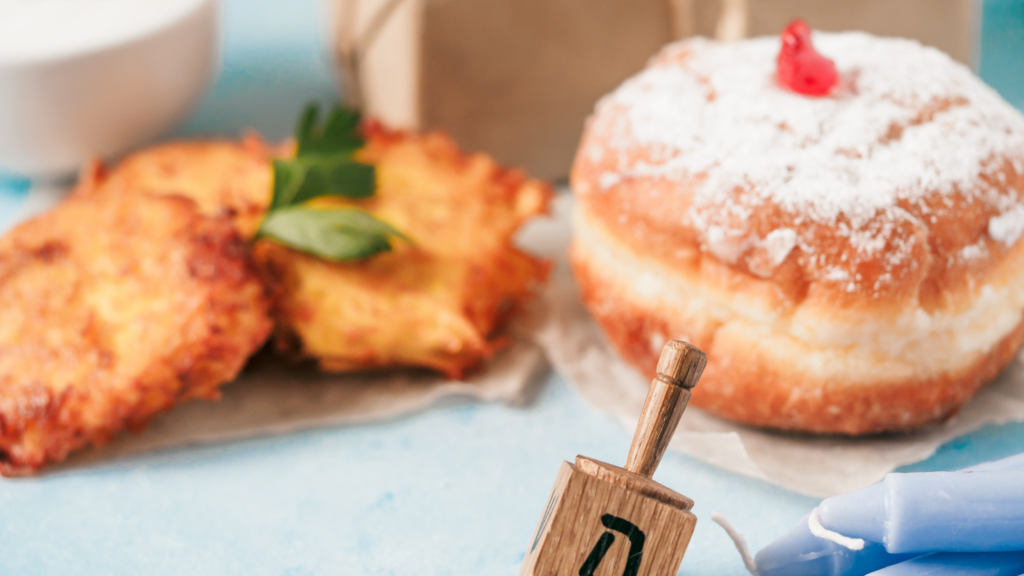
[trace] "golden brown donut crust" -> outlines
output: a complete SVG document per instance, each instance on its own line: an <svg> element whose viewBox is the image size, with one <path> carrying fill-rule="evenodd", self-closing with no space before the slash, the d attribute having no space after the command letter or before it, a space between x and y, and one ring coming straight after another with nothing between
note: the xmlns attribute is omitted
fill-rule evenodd
<svg viewBox="0 0 1024 576"><path fill-rule="evenodd" d="M651 376L660 340L683 337L708 351L709 365L693 402L722 416L757 425L827 433L859 434L913 428L948 417L1011 360L1022 339L1024 249L1019 229L1024 223L1024 118L946 56L909 42L856 35L822 35L825 55L835 58L845 83L835 95L819 100L786 94L771 84L771 59L778 46L763 38L727 46L700 39L667 46L639 76L600 102L583 135L570 178L586 235L578 223L572 263L586 304L624 358ZM756 154L728 142L727 128L750 131L750 138L776 130L779 143L764 146L765 156L790 145L796 182L815 167L800 157L822 158L866 181L890 158L903 154L923 167L949 163L954 144L935 139L936 154L920 144L922 134L951 134L978 172L936 169L935 174L958 174L956 181L922 177L916 189L890 178L891 189L880 192L853 184L834 201L824 189L808 202L806 188L788 197L790 182L756 166ZM920 93L885 86L892 79L870 69L870 60L838 50L858 46L885 56L885 49L932 84ZM749 113L743 98L730 100L730 90L768 99L826 123L806 130L814 137L786 139L800 127ZM673 301L652 299L638 278L646 273L659 282L676 283L710 302L708 315L670 309ZM796 360L798 350L827 359L831 353L849 363L872 357L873 372L843 376L826 366ZM744 165L725 159L697 172L703 142L713 150L733 148L752 163L750 179L743 177ZM723 82L707 61L764 74L763 83L744 93L735 78ZM865 113L885 109L894 121L867 125L827 123L852 109ZM695 108L686 121L665 117L666 128L657 125L657 113L675 114L677 106ZM834 144L851 132L863 146L844 149ZM617 269L628 260L643 261L641 272ZM614 263L596 253L606 249L625 255ZM779 346L792 355L789 365L773 356ZM977 344L956 342L959 329L964 341L984 332ZM998 320L999 328L986 331L984 317ZM984 308L993 292L1001 303ZM857 194L864 194L865 210L858 207Z"/></svg>
<svg viewBox="0 0 1024 576"><path fill-rule="evenodd" d="M992 218L1024 204L1024 147L1018 146L983 161L976 179L956 191L922 189L906 196L856 222L842 213L834 219L812 217L811 212L759 194L765 183L742 183L727 191L712 191L712 201L701 203L700 192L710 173L668 172L644 168L672 164L667 158L686 155L645 141L635 133L630 113L635 106L609 98L588 122L571 174L572 188L581 205L619 239L673 269L699 270L703 259L713 258L731 270L758 281L767 281L773 289L767 308L814 308L816 312L859 319L863 314L888 315L912 306L932 310L956 311L969 309L977 283L988 281L993 269L1012 248L988 234ZM1014 133L1023 143L1024 118L1004 102L972 102L967 97L999 98L982 90L980 95L953 87L923 103L898 102L904 114L874 139L865 136L877 149L899 146L910 131L939 126L947 115L982 106L996 106L1006 124L997 129ZM696 42L671 45L651 62L649 70L682 68L701 85L713 80L688 67L696 55L717 49L713 42ZM798 240L780 263L774 264L766 240L772 231L791 230ZM739 233L742 237L715 243L710 240L708 227ZM883 106L896 96L883 93L867 103ZM868 251L862 246L865 235L878 245ZM957 65L949 61L950 76L959 79ZM853 101L873 97L856 95L848 98ZM836 154L856 154L842 149ZM830 136L824 128L820 137ZM925 154L915 149L906 153ZM870 169L870 164L854 167Z"/></svg>
<svg viewBox="0 0 1024 576"><path fill-rule="evenodd" d="M763 349L736 346L669 321L662 310L654 308L635 295L621 291L583 258L573 257L573 269L584 303L622 357L646 377L654 378L659 353L651 343L663 340L665 334L696 334L690 340L708 353L709 361L699 384L693 391L692 404L720 416L748 424L787 430L857 435L911 429L944 420L952 415L1011 361L1024 341L1024 320L989 351L958 372L857 386L845 385L832 386L808 377L793 366L777 362ZM820 394L793 395L793 389L820 390Z"/></svg>

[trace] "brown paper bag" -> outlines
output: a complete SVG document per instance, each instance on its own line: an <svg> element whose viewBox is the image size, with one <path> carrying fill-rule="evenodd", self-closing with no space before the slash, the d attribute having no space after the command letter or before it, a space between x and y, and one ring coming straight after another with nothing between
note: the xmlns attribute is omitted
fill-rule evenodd
<svg viewBox="0 0 1024 576"><path fill-rule="evenodd" d="M973 0L690 0L682 17L689 22L688 32L699 35L725 37L725 39L777 34L795 17L803 18L814 29L831 31L862 30L878 35L914 38L925 44L937 47L963 63L974 64L976 59L976 26L979 21L978 3Z"/></svg>
<svg viewBox="0 0 1024 576"><path fill-rule="evenodd" d="M344 69L350 98L390 125L406 128L447 130L466 151L486 151L505 164L525 167L535 176L556 179L566 177L586 118L597 99L637 71L661 46L675 38L696 34L731 40L751 35L776 34L794 17L802 17L816 28L826 30L863 29L877 34L913 37L944 50L963 62L973 62L975 19L973 0L329 0L339 61Z"/></svg>

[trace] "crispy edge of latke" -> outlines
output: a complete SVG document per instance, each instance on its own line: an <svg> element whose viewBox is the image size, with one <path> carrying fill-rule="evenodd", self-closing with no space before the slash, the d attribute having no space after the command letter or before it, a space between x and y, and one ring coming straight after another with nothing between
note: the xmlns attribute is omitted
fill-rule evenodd
<svg viewBox="0 0 1024 576"><path fill-rule="evenodd" d="M219 395L218 386L235 378L251 355L259 348L271 333L273 324L269 316L272 301L270 288L252 259L245 242L226 218L212 218L201 215L192 200L184 197L147 195L119 201L156 201L188 206L190 221L182 228L193 232L182 239L193 246L191 262L202 258L204 275L202 281L210 304L199 311L210 324L203 343L188 342L156 360L130 383L137 400L131 403L121 402L127 394L117 398L106 408L111 418L99 426L85 427L76 416L95 389L76 389L70 386L58 394L40 385L42 409L30 417L15 418L0 413L0 436L3 440L0 452L0 475L8 477L30 475L46 464L61 461L71 452L90 444L103 445L124 428L137 432L153 417L181 402L194 398L216 399ZM110 200L96 196L102 163L90 162L83 169L83 177L68 203ZM42 443L30 456L12 457L10 447L24 442L27 436L34 436ZM64 203L56 209L67 209Z"/></svg>

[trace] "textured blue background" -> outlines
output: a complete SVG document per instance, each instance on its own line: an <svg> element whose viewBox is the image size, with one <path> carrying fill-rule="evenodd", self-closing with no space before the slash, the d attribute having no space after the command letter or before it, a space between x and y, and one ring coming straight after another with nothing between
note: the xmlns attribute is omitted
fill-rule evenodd
<svg viewBox="0 0 1024 576"><path fill-rule="evenodd" d="M191 574L195 575L258 574L301 576L316 574L516 574L528 539L538 519L560 462L581 453L614 463L624 459L631 434L609 418L590 409L557 375L551 375L532 403L524 408L490 405L447 407L381 425L313 431L279 437L167 452L124 460L112 465L35 478L0 481L0 574ZM276 139L289 133L297 111L308 99L331 100L338 96L325 55L315 1L231 0L224 3L222 71L204 104L176 134L235 134L250 126ZM700 520L681 574L746 574L724 533L707 518L712 510L724 513L744 532L755 550L795 524L817 501L670 452L655 478L695 499ZM1024 0L988 0L985 5L981 75L1018 107L1024 104ZM949 443L932 458L904 470L950 469L1024 451L1024 424L989 427ZM13 217L30 188L25 180L0 176L0 228Z"/></svg>

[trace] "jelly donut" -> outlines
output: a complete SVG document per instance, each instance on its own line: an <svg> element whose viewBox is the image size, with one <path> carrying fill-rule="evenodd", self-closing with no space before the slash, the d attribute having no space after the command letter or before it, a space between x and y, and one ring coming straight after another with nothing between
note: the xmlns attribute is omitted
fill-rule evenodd
<svg viewBox="0 0 1024 576"><path fill-rule="evenodd" d="M835 84L812 95L795 91L778 71L786 55L777 37L722 43L698 38L667 45L644 69L598 103L582 138L570 178L576 201L571 259L583 300L621 356L650 378L663 343L671 339L688 340L708 353L708 366L691 402L713 413L743 423L782 429L855 435L915 428L948 418L1013 359L1024 337L1024 117L964 67L941 52L909 40L876 37L862 33L814 33L814 48L834 64Z"/></svg>

